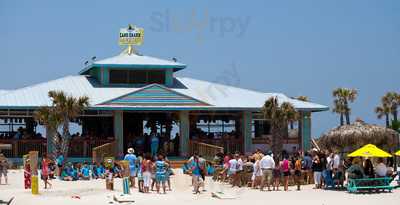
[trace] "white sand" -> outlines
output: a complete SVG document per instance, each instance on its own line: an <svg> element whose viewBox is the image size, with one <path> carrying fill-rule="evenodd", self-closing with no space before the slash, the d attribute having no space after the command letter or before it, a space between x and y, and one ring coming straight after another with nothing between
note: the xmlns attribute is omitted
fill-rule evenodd
<svg viewBox="0 0 400 205"><path fill-rule="evenodd" d="M208 190L200 195L193 195L190 188L191 178L176 171L177 175L172 177L172 187L173 191L169 192L165 195L161 195L154 193L147 194L139 193L136 189L132 189L132 194L135 198L136 202L131 204L144 204L151 205L160 203L165 204L188 205L203 204L215 204L222 205L226 204L233 205L237 204L244 205L284 204L331 205L342 205L346 204L357 205L377 204L388 205L393 204L400 205L400 190L395 190L391 193L369 194L350 194L344 191L313 190L311 186L303 186L301 191L294 191L295 187L290 187L290 192L261 192L257 190L252 190L248 188L231 188L227 185L221 185L218 183L214 183L207 179L206 188ZM76 205L83 204L97 205L114 204L120 204L112 200L112 195L122 193L122 185L120 179L116 179L114 187L116 191L106 191L104 180L97 180L66 182L58 180L52 180L53 189L43 190L43 182L40 180L40 194L34 197L30 191L23 189L23 170L9 170L9 185L0 185L0 200L6 200L15 195L15 201L11 204L24 205L61 205L72 204ZM211 191L217 191L221 189L231 195L237 196L237 199L222 200L211 197ZM80 199L75 199L70 196L80 196Z"/></svg>

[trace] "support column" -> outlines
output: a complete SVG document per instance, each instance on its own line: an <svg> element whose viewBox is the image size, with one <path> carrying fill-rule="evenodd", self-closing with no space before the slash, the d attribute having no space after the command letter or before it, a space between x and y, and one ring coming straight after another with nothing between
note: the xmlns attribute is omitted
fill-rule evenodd
<svg viewBox="0 0 400 205"><path fill-rule="evenodd" d="M309 112L304 112L303 114L302 112L301 133L301 141L302 149L304 152L310 150L311 148L311 113Z"/></svg>
<svg viewBox="0 0 400 205"><path fill-rule="evenodd" d="M115 111L114 114L114 136L116 141L118 157L122 157L124 155L123 144L123 139L124 135L123 130L123 111Z"/></svg>
<svg viewBox="0 0 400 205"><path fill-rule="evenodd" d="M252 113L249 111L244 111L242 114L242 133L244 140L244 153L247 154L251 154L252 152L252 135L251 131L252 125Z"/></svg>
<svg viewBox="0 0 400 205"><path fill-rule="evenodd" d="M180 128L180 140L179 138L180 146L180 155L183 156L189 156L189 131L190 127L189 116L189 112L187 111L181 111L179 112Z"/></svg>
<svg viewBox="0 0 400 205"><path fill-rule="evenodd" d="M167 69L165 73L165 85L168 86L172 86L173 84L173 69Z"/></svg>

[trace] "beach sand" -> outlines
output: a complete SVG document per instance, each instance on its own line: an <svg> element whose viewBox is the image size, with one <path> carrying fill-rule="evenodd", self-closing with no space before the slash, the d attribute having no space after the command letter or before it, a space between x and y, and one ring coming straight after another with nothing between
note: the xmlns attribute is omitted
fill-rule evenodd
<svg viewBox="0 0 400 205"><path fill-rule="evenodd" d="M345 191L314 190L311 185L303 186L301 191L295 191L295 187L290 187L288 192L281 191L277 192L261 192L258 190L252 190L248 188L232 188L228 185L222 185L212 182L209 177L206 182L206 191L199 195L193 195L191 185L191 177L182 174L179 170L175 170L176 175L172 177L172 191L169 191L166 195L153 193L147 194L139 193L136 189L132 189L132 194L135 200L135 203L120 203L123 204L143 204L150 205L163 203L164 204L186 205L207 204L229 205L282 204L333 205L343 205L348 204L355 205L359 204L366 205L370 204L372 205L381 204L383 205L400 204L400 190L395 190L391 193L369 194L350 194ZM116 191L109 191L105 189L105 180L76 181L68 182L57 180L52 180L53 188L45 190L43 187L43 182L40 181L39 195L33 196L30 191L23 189L23 170L9 170L9 185L0 185L0 200L7 200L12 197L16 197L12 204L21 205L65 205L69 204L80 205L80 204L93 205L120 204L117 202L113 201L113 195L122 193L122 186L121 179L115 179L114 187ZM210 197L212 191L223 191L228 194L237 197L236 199L225 199L223 200ZM72 198L77 195L80 199Z"/></svg>

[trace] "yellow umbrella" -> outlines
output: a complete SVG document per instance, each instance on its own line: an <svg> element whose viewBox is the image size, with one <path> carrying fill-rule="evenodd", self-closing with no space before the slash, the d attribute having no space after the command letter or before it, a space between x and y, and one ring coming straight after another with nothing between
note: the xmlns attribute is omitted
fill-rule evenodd
<svg viewBox="0 0 400 205"><path fill-rule="evenodd" d="M364 146L348 155L348 157L391 157L392 155L380 149L374 145L372 144L368 144Z"/></svg>
<svg viewBox="0 0 400 205"><path fill-rule="evenodd" d="M395 155L400 156L400 150L396 152Z"/></svg>

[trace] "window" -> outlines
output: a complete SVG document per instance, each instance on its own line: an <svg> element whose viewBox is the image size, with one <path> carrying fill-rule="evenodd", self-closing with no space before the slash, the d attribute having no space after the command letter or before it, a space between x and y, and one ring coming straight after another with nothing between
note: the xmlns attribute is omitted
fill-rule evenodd
<svg viewBox="0 0 400 205"><path fill-rule="evenodd" d="M153 83L164 84L165 82L165 72L163 71L149 71L148 74L148 83Z"/></svg>
<svg viewBox="0 0 400 205"><path fill-rule="evenodd" d="M129 83L134 84L146 84L147 82L147 71L141 70L138 70L134 71L129 71Z"/></svg>
<svg viewBox="0 0 400 205"><path fill-rule="evenodd" d="M252 137L255 138L262 138L266 136L271 134L271 125L269 121L263 120L253 120L252 131Z"/></svg>
<svg viewBox="0 0 400 205"><path fill-rule="evenodd" d="M150 84L152 83L165 84L165 71L149 70L110 70L110 84Z"/></svg>
<svg viewBox="0 0 400 205"><path fill-rule="evenodd" d="M128 71L124 70L110 70L110 83L113 84L124 84L128 83Z"/></svg>

